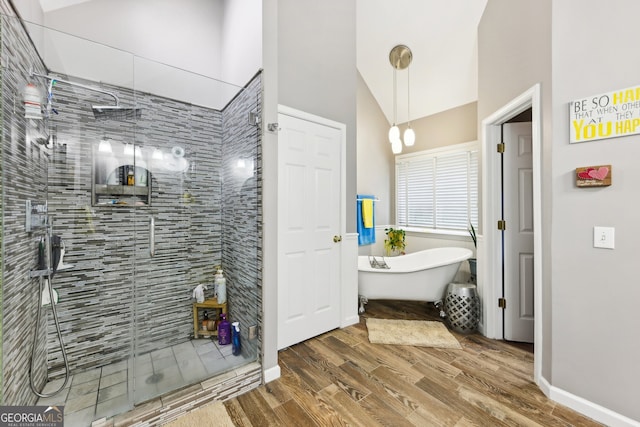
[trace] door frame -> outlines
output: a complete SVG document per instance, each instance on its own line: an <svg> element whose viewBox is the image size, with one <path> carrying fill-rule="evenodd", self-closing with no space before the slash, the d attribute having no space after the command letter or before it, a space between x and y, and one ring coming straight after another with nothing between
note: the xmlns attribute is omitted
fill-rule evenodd
<svg viewBox="0 0 640 427"><path fill-rule="evenodd" d="M346 139L347 132L346 124L338 122L319 116L283 105L278 104L278 115L282 114L291 117L336 129L340 132L340 193L339 208L340 212L339 219L339 232L342 237L346 236ZM337 267L339 272L338 276L340 281L338 295L340 299L338 306L340 310L340 315L339 324L341 328L346 324L351 324L345 320L352 317L343 300L345 299L345 288L346 284L344 278L343 267L345 250L344 243L339 244L339 254L338 258L340 263ZM278 268L276 283L280 281L280 272ZM353 309L355 310L357 306L357 300L354 299ZM280 230L275 240L280 241ZM276 162L278 165L280 153L279 151ZM278 179L280 179L280 171L277 171ZM276 331L276 343L278 342L277 333ZM280 260L276 260L278 266ZM280 287L276 285L278 292ZM278 313L275 319L279 319ZM279 324L279 320L275 321Z"/></svg>
<svg viewBox="0 0 640 427"><path fill-rule="evenodd" d="M479 282L487 285L482 288L484 320L483 332L488 338L502 339L503 325L502 309L498 307L498 298L502 297L502 284L501 265L502 261L500 232L496 225L501 216L500 175L500 166L499 157L496 152L496 144L502 141L500 125L529 108L532 108L532 139L534 249L534 381L538 384L542 377L542 356L543 352L542 325L542 271L541 262L543 258L542 237L541 181L542 133L541 88L539 82L482 121L482 152L483 156L482 177L483 198L482 207L482 234L480 259Z"/></svg>

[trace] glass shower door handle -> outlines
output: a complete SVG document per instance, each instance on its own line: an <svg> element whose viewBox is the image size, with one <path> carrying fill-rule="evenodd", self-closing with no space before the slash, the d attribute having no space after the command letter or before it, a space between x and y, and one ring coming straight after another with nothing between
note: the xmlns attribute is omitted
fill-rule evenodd
<svg viewBox="0 0 640 427"><path fill-rule="evenodd" d="M153 216L149 216L149 245L150 257L153 257L155 254L155 220Z"/></svg>

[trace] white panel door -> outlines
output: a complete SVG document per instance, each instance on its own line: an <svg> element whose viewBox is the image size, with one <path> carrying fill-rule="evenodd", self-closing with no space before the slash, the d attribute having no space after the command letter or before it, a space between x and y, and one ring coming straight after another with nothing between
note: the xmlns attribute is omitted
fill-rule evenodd
<svg viewBox="0 0 640 427"><path fill-rule="evenodd" d="M337 128L279 113L278 158L278 350L339 327L340 321L340 241L334 242L334 235L339 237L341 229L341 175L342 131Z"/></svg>
<svg viewBox="0 0 640 427"><path fill-rule="evenodd" d="M532 151L532 139L531 122L504 124L504 132L505 152L503 156L503 190L504 218L506 222L506 229L504 233L504 285L506 304L504 324L504 336L505 340L533 343L534 339L534 269L533 186Z"/></svg>

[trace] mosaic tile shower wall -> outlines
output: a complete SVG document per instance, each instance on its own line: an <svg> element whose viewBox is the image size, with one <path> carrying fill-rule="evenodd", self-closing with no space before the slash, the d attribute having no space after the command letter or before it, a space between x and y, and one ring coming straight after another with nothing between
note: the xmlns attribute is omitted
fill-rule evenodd
<svg viewBox="0 0 640 427"><path fill-rule="evenodd" d="M33 66L37 70L44 70L40 60L34 52L17 19L5 15L11 8L3 0L0 4L0 42L0 79L1 101L0 112L2 128L0 135L3 231L2 276L2 355L3 368L2 383L2 401L4 405L34 404L37 397L31 392L28 381L29 363L33 333L37 334L34 381L41 386L46 380L46 323L35 324L38 299L38 280L29 278L28 271L36 267L36 257L40 233L27 233L25 227L25 203L27 199L40 204L46 202L46 168L49 154L43 146L30 142L41 129L36 123L30 123L24 118L23 99L22 94L28 81L28 69Z"/></svg>
<svg viewBox="0 0 640 427"><path fill-rule="evenodd" d="M222 188L224 202L222 243L223 241L222 262L226 269L228 298L230 302L230 320L240 322L243 349L243 356L250 357L258 353L259 340L248 340L248 327L259 323L256 314L261 312L262 298L261 276L262 266L262 239L261 180L262 170L261 141L259 125L249 123L249 113L255 113L256 117L261 117L262 107L261 74L259 74L247 86L224 110L223 137L223 172L224 184Z"/></svg>
<svg viewBox="0 0 640 427"><path fill-rule="evenodd" d="M111 363L128 357L132 349L132 336L136 338L136 350L141 354L153 349L167 347L186 340L193 331L191 306L193 288L198 284L213 281L214 268L221 260L221 151L222 116L220 112L148 95L136 94L135 98L118 88L106 88L120 94L121 104L139 106L143 116L137 121L95 121L90 105L97 99L95 93L79 90L73 86L58 84L54 98L58 114L52 118L58 144L64 147L65 156L51 163L49 171L49 212L54 221L55 232L64 239L66 250L65 261L75 266L70 271L58 273L55 286L65 304L60 317L62 326L67 328L68 350L73 370L82 370ZM103 137L109 138L114 152L135 141L147 160L153 149L160 148L168 159L173 147L181 147L189 164L188 169L177 171L151 167L151 206L91 205L93 157L100 155L95 147ZM51 375L61 372L62 358L49 335L49 356ZM155 221L155 256L150 257L149 230L151 216ZM132 155L130 164L143 162Z"/></svg>
<svg viewBox="0 0 640 427"><path fill-rule="evenodd" d="M31 334L23 331L35 329L39 335L37 384L45 383L47 364L50 378L62 376L64 367L49 309L46 324L34 325L37 302L37 281L28 278L28 270L34 267L37 239L24 232L24 200L47 200L55 234L62 236L66 250L64 262L74 268L56 273L53 287L60 293L58 312L72 372L78 372L129 358L135 347L139 354L188 340L193 332L191 303L193 287L201 283L212 284L215 265L223 264L227 279L230 318L243 324L243 356L255 359L260 341L247 339L247 326L257 324L261 306L260 275L261 265L260 130L247 122L248 111L260 112L262 90L260 73L221 112L165 98L102 85L103 89L119 93L122 105L135 105L143 110L139 121L95 121L90 105L108 102L101 94L58 83L53 97L58 114L52 116L50 127L57 144L53 150L25 142L28 129L24 117L16 113L16 105L22 102L22 91L32 64L41 64L18 21L3 15L0 36L2 40L2 171L4 227L3 280L3 404L32 404L36 400L28 385L28 358ZM142 159L135 160L140 167L144 161L151 172L151 202L149 206L92 206L93 165L100 139L108 138L115 150L130 142L142 149ZM179 171L151 165L151 154L156 147L167 155L175 147L181 147L190 167ZM155 257L149 254L149 218L155 219ZM245 168L239 181L236 156L241 154L251 168ZM5 0L0 0L3 14L13 14ZM46 75L42 64L35 71ZM67 79L83 82L72 76Z"/></svg>
<svg viewBox="0 0 640 427"><path fill-rule="evenodd" d="M56 287L67 308L61 316L61 323L68 327L69 353L73 370L84 370L126 358L131 350L131 331L135 336L138 354L184 342L192 333L192 291L197 284L212 284L216 265L222 264L228 276L230 318L254 324L260 302L257 293L258 260L255 245L259 244L257 178L253 175L249 205L240 205L234 194L223 192L235 173L223 165L236 162L227 152L245 152L251 156L247 161L257 165L257 132L249 127L243 100L251 99L251 109L255 109L257 85L253 85L253 94L241 94L223 113L150 95L120 96L122 105L135 105L142 109L142 117L135 122L96 122L88 106L95 95L60 85L56 94L58 115L54 119L58 145L65 146L66 157L52 163L49 172L49 207L57 232L64 240L66 248L65 261L75 266L68 272L57 273ZM189 163L188 169L180 172L151 167L151 205L134 207L112 206L91 206L92 155L98 155L96 145L106 134L114 148L133 140L148 155L158 147L168 156L177 146L184 150L184 157ZM62 374L62 358L49 335L50 375ZM244 224L241 236L223 250L223 234L239 225ZM152 216L155 221L155 256L151 257L149 251L149 221ZM231 135L223 142L227 122L231 123ZM253 275L234 277L235 271L246 271ZM254 139L233 137L244 133ZM242 116L245 120L236 120L234 114ZM222 259L226 249L231 254ZM244 340L249 351L251 342Z"/></svg>

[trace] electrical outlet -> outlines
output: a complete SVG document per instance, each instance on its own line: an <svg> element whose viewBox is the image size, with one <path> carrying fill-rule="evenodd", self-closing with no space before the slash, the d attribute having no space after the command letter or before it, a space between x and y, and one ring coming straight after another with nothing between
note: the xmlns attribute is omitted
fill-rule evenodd
<svg viewBox="0 0 640 427"><path fill-rule="evenodd" d="M253 325L248 328L248 338L249 340L256 339L257 337L257 325Z"/></svg>
<svg viewBox="0 0 640 427"><path fill-rule="evenodd" d="M593 234L593 244L595 248L601 248L614 249L615 245L615 228L611 227L605 227L595 226Z"/></svg>

